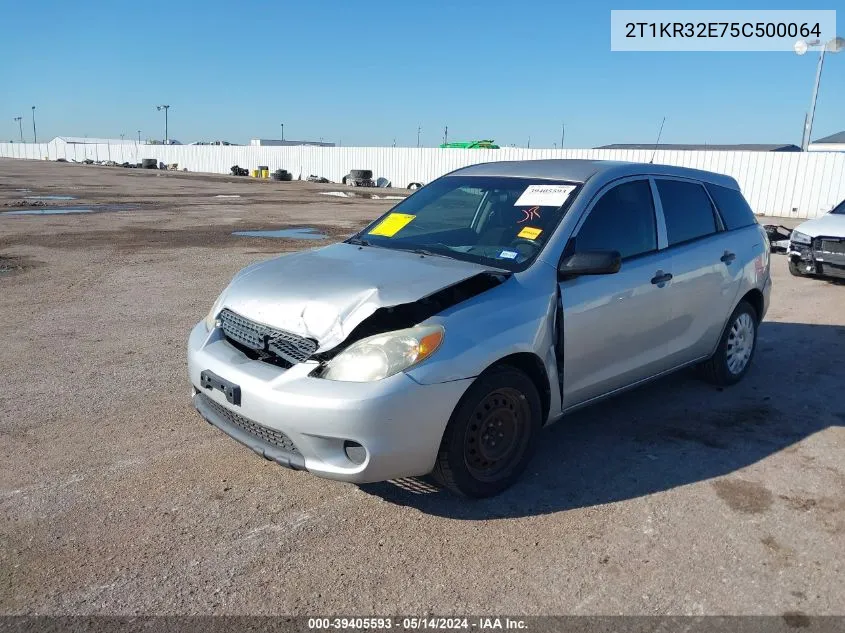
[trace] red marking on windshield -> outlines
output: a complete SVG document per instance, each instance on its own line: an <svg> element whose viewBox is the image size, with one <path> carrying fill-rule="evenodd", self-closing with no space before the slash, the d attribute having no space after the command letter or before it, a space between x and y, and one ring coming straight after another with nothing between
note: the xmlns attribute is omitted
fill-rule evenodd
<svg viewBox="0 0 845 633"><path fill-rule="evenodd" d="M530 220L540 220L539 206L536 206L529 209L523 210L524 217L516 223L520 224L526 222Z"/></svg>

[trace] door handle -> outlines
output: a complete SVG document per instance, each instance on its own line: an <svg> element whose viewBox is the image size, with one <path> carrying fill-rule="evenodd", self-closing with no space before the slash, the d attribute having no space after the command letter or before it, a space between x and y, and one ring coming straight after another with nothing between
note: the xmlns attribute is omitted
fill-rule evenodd
<svg viewBox="0 0 845 633"><path fill-rule="evenodd" d="M735 260L736 256L735 254L726 250L720 259L725 264L729 265Z"/></svg>
<svg viewBox="0 0 845 633"><path fill-rule="evenodd" d="M655 285L660 285L665 283L669 281L673 278L673 275L669 273L665 273L661 270L658 270L655 274L655 276L651 279L651 283Z"/></svg>

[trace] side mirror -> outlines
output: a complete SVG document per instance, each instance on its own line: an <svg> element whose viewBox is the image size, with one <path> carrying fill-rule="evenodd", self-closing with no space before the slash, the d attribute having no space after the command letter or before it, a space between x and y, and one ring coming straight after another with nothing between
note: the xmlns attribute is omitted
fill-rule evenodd
<svg viewBox="0 0 845 633"><path fill-rule="evenodd" d="M596 275L613 274L619 271L621 267L621 254L617 251L590 251L588 252L577 252L563 259L558 268L558 278L565 278L586 275Z"/></svg>

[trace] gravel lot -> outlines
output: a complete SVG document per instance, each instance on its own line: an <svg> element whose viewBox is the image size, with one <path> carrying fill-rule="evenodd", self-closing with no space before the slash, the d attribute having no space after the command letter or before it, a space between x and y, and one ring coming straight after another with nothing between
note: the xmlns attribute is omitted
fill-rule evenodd
<svg viewBox="0 0 845 633"><path fill-rule="evenodd" d="M234 237L233 230L312 226L337 240L387 209L391 202L317 195L340 187L0 159L0 212L33 195L72 195L78 200L44 202L53 208L84 204L93 214L0 217L0 362L4 377L0 400L0 609L5 614L480 614L842 614L845 601L845 397L845 288L836 283L790 277L784 256L773 255L774 292L754 366L744 383L722 392L684 372L570 417L545 431L542 445L523 481L499 498L478 502L460 500L415 481L355 487L280 468L258 457L201 420L190 405L185 356L186 335L239 268L279 252L314 246L315 242Z"/></svg>

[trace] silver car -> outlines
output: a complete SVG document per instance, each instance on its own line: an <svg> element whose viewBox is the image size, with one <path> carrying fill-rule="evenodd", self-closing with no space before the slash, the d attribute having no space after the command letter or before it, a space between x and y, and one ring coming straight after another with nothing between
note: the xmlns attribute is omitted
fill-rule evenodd
<svg viewBox="0 0 845 633"><path fill-rule="evenodd" d="M269 460L324 477L358 483L429 474L452 491L475 498L497 494L515 481L526 466L544 427L574 410L684 367L698 365L706 378L722 386L738 382L749 369L771 288L768 241L733 178L708 172L659 165L579 160L541 160L481 164L459 169L423 187L345 242L256 263L237 274L189 336L188 359L194 406L207 421Z"/></svg>

